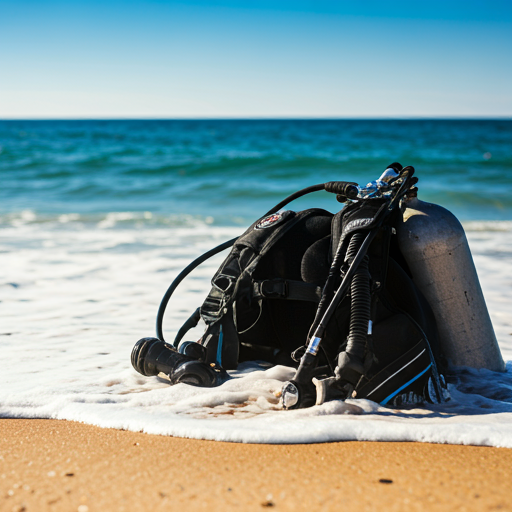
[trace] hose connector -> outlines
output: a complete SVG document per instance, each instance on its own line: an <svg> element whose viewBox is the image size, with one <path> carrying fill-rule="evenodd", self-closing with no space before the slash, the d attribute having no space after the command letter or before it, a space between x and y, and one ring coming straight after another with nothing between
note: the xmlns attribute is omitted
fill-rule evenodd
<svg viewBox="0 0 512 512"><path fill-rule="evenodd" d="M327 191L349 199L355 199L358 194L358 184L354 182L333 181L325 183L325 190Z"/></svg>

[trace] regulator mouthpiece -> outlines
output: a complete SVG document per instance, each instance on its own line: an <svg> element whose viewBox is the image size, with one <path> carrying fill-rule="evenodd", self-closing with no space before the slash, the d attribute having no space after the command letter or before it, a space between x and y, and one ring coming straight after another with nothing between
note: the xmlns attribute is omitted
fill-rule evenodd
<svg viewBox="0 0 512 512"><path fill-rule="evenodd" d="M136 343L132 351L131 358L132 365L136 371L146 376L154 376L163 373L168 375L172 384L181 383L185 383L196 386L207 387L214 387L222 383L221 374L211 366L204 362L179 352L172 346L156 338L143 338Z"/></svg>

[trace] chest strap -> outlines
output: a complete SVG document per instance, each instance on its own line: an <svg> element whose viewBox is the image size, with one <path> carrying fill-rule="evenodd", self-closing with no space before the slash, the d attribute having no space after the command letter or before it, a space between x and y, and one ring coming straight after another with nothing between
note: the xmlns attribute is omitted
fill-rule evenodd
<svg viewBox="0 0 512 512"><path fill-rule="evenodd" d="M268 299L279 299L319 302L322 294L322 288L311 283L306 283L302 281L288 280L278 278L253 282L253 299L259 299L263 298Z"/></svg>

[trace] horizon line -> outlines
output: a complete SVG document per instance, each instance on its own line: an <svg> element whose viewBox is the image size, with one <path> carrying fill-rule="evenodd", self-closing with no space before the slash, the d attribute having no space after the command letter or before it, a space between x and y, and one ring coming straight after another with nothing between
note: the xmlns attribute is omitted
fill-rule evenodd
<svg viewBox="0 0 512 512"><path fill-rule="evenodd" d="M57 117L53 118L47 117L0 117L0 121L410 121L418 121L422 120L429 121L445 121L453 120L470 121L474 120L503 121L512 121L512 115L508 116L441 116L437 117L431 116L402 116L392 117L378 116L374 117L370 116L356 117L269 117L182 117Z"/></svg>

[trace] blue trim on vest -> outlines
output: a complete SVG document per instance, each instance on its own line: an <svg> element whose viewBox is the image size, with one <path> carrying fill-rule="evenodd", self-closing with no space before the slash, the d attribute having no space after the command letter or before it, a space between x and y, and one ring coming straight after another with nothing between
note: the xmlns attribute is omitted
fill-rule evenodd
<svg viewBox="0 0 512 512"><path fill-rule="evenodd" d="M216 359L216 363L221 367L222 367L222 350L223 338L222 323L220 326L218 342Z"/></svg>
<svg viewBox="0 0 512 512"><path fill-rule="evenodd" d="M426 368L425 370L424 370L401 387L386 398L381 402L380 403L381 405L385 405L388 401L395 397L398 393L404 389L423 375L432 367L432 366L431 362Z"/></svg>

